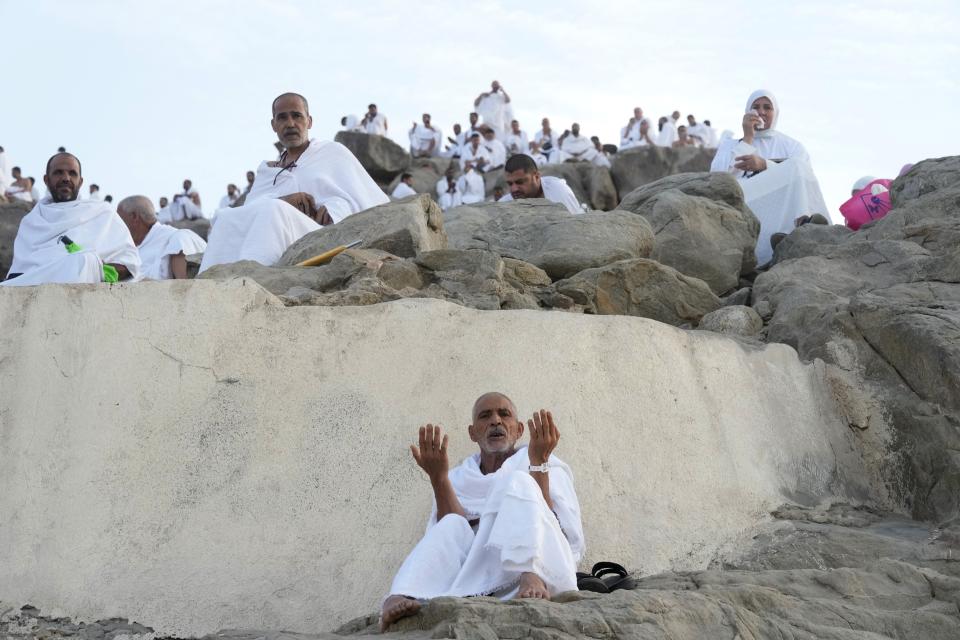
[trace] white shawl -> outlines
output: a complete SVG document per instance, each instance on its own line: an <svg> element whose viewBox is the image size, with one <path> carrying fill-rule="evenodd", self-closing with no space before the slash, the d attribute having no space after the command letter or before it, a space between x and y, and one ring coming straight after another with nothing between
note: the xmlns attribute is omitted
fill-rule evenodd
<svg viewBox="0 0 960 640"><path fill-rule="evenodd" d="M504 475L514 471L525 471L529 465L527 447L523 446L507 459L497 472L485 475L480 470L480 454L476 453L466 459L458 466L450 470L448 476L468 520L478 519L491 512L489 507L498 505L503 501L491 493L500 478ZM585 540L582 526L579 502L575 491L573 473L568 465L552 454L547 462L550 466L549 474L550 494L554 510L577 563L585 552ZM437 520L436 500L427 523L427 531L436 524ZM532 538L535 532L529 532Z"/></svg>
<svg viewBox="0 0 960 640"><path fill-rule="evenodd" d="M14 256L10 273L24 273L8 284L39 284L29 274L62 262L67 267L58 273L57 268L44 270L45 282L76 282L75 277L82 271L85 279L98 275L97 279L84 281L101 282L102 274L88 270L77 270L76 265L65 264L85 259L70 260L70 256L80 256L84 253L92 253L101 264L107 263L122 264L128 269L133 279L138 279L141 265L139 255L127 228L110 204L97 200L76 200L69 202L55 203L49 198L44 198L21 221L14 244ZM70 255L59 239L65 235L85 251Z"/></svg>
<svg viewBox="0 0 960 640"><path fill-rule="evenodd" d="M142 275L144 279L161 280L171 278L171 273L169 263L169 256L180 254L188 255L205 252L206 242L198 235L192 231L185 229L178 229L158 222L152 226L138 248L142 264Z"/></svg>
<svg viewBox="0 0 960 640"><path fill-rule="evenodd" d="M564 179L552 176L541 176L541 184L545 199L561 204L572 214L580 214L584 213L583 209L580 204L575 195ZM507 193L499 202L508 202L514 200L511 193Z"/></svg>

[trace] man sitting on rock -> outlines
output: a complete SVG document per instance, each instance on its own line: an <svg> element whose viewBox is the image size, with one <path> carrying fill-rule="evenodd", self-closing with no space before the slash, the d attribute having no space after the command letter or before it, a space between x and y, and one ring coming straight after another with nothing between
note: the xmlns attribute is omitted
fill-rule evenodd
<svg viewBox="0 0 960 640"><path fill-rule="evenodd" d="M12 172L13 181L5 190L4 195L11 200L20 200L26 202L33 202L32 187L28 178L22 176L21 167L13 167Z"/></svg>
<svg viewBox="0 0 960 640"><path fill-rule="evenodd" d="M559 144L560 150L555 159L556 162L577 162L582 161L591 162L595 159L597 152L591 140L585 136L580 135L580 127L578 123L573 123L570 130L566 131L561 135Z"/></svg>
<svg viewBox="0 0 960 640"><path fill-rule="evenodd" d="M541 410L527 422L531 439L528 447L515 447L525 431L513 402L502 393L486 393L475 402L468 434L481 450L450 471L447 453L448 439L439 426L428 424L419 430L419 446L411 446L412 456L431 481L435 502L426 533L401 566L381 609L381 630L421 609L421 601L442 596L461 597L487 595L505 599L520 598L548 598L559 593L576 589L576 566L585 550L580 511L570 468L552 454L561 436L550 412Z"/></svg>
<svg viewBox="0 0 960 640"><path fill-rule="evenodd" d="M486 147L480 143L481 138L479 132L473 131L470 135L469 140L462 150L459 161L461 170L465 169L466 163L471 162L478 171L486 171L490 163L490 155Z"/></svg>
<svg viewBox="0 0 960 640"><path fill-rule="evenodd" d="M58 153L48 160L44 181L51 195L41 200L21 221L14 244L14 255L8 278L3 284L20 286L50 283L94 283L136 279L139 275L140 259L129 231L114 211L112 205L96 199L77 199L83 182L80 161L70 153Z"/></svg>
<svg viewBox="0 0 960 640"><path fill-rule="evenodd" d="M454 169L451 165L446 171L444 176L438 181L436 186L437 196L437 202L443 211L462 204L461 193L459 187L459 182L456 178Z"/></svg>
<svg viewBox="0 0 960 640"><path fill-rule="evenodd" d="M117 213L127 227L138 250L142 265L141 274L143 278L155 280L170 279L187 279L186 256L204 252L207 244L198 234L186 229L178 229L158 222L156 213L150 200L144 196L130 196L120 201L117 207Z"/></svg>
<svg viewBox="0 0 960 640"><path fill-rule="evenodd" d="M510 192L499 201L504 202L517 199L532 198L544 198L563 205L571 213L580 215L583 211L576 197L564 179L550 176L541 176L536 163L530 156L521 154L510 157L505 166L505 179Z"/></svg>
<svg viewBox="0 0 960 640"><path fill-rule="evenodd" d="M349 150L340 143L310 139L308 133L313 124L306 99L297 93L284 93L273 101L271 125L284 149L278 161L263 162L258 169L254 184L242 206L219 210L212 225L200 272L216 264L253 260L269 266L274 265L290 245L303 236L326 225L335 223L352 214L389 201L386 195L376 184Z"/></svg>
<svg viewBox="0 0 960 640"><path fill-rule="evenodd" d="M461 202L464 204L474 204L483 201L485 196L485 185L484 178L474 170L473 163L468 161L465 166L464 172L457 181L457 188L461 196Z"/></svg>
<svg viewBox="0 0 960 640"><path fill-rule="evenodd" d="M411 196L416 195L416 192L413 188L413 175L405 171L401 176L400 180L394 189L391 194L391 198L396 199L402 199Z"/></svg>
<svg viewBox="0 0 960 640"><path fill-rule="evenodd" d="M489 159L489 163L484 166L484 171L494 171L503 167L507 158L507 152L503 143L497 139L494 129L486 126L483 131L483 136L484 140L483 144L487 152Z"/></svg>

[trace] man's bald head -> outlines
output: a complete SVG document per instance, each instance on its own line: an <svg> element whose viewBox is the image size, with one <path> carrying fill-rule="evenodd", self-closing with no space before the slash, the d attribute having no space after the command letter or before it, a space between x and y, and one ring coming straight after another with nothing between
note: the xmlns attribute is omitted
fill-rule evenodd
<svg viewBox="0 0 960 640"><path fill-rule="evenodd" d="M58 152L49 158L46 167L45 175L50 175L52 163L56 160L65 157L72 158L76 162L78 174L82 177L82 166L78 158L69 152Z"/></svg>
<svg viewBox="0 0 960 640"><path fill-rule="evenodd" d="M487 392L480 396L475 402L472 409L472 422L476 421L478 408L485 400L493 398L498 398L506 401L509 405L514 415L516 416L517 412L515 404L509 397L502 393L498 392Z"/></svg>
<svg viewBox="0 0 960 640"><path fill-rule="evenodd" d="M272 116L276 116L277 111L276 111L278 102L284 98L298 98L302 103L305 115L309 115L309 107L307 99L300 94L292 92L288 92L280 95L275 98L272 104Z"/></svg>
<svg viewBox="0 0 960 640"><path fill-rule="evenodd" d="M152 224L157 221L155 209L150 199L141 195L134 195L123 199L117 206L117 211L122 214L126 213L136 217L145 223Z"/></svg>

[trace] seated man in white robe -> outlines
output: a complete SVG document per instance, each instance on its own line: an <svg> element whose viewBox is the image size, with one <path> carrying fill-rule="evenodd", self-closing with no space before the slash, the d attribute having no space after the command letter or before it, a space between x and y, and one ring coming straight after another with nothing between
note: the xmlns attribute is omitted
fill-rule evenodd
<svg viewBox="0 0 960 640"><path fill-rule="evenodd" d="M5 189L4 194L8 199L15 200L19 200L25 202L33 202L32 190L32 186L27 178L22 176L21 167L12 167L12 173L13 181Z"/></svg>
<svg viewBox="0 0 960 640"><path fill-rule="evenodd" d="M640 130L640 126L644 119L643 114L643 110L639 107L635 107L633 111L633 115L629 120L626 126L621 129L621 134L620 149L627 149L638 145L641 139Z"/></svg>
<svg viewBox="0 0 960 640"><path fill-rule="evenodd" d="M608 153L604 149L602 144L597 136L592 136L591 141L597 153L592 160L593 164L600 167L610 168L611 164Z"/></svg>
<svg viewBox="0 0 960 640"><path fill-rule="evenodd" d="M534 139L539 145L541 153L546 156L549 162L554 162L553 157L556 151L557 142L555 134L552 129L548 118L542 118L542 128L535 135Z"/></svg>
<svg viewBox="0 0 960 640"><path fill-rule="evenodd" d="M473 163L474 167L481 171L485 171L490 164L490 155L486 147L480 143L481 139L479 132L475 131L470 134L469 141L462 150L459 162L462 171L464 169L467 162Z"/></svg>
<svg viewBox="0 0 960 640"><path fill-rule="evenodd" d="M442 157L451 158L459 158L461 151L466 139L465 135L460 124L456 122L453 126L454 137L446 137L448 143L443 151L438 154Z"/></svg>
<svg viewBox="0 0 960 640"><path fill-rule="evenodd" d="M487 153L488 161L483 167L484 172L497 170L503 167L507 158L507 153L504 145L501 141L497 139L495 131L489 127L485 127L483 131L483 145Z"/></svg>
<svg viewBox="0 0 960 640"><path fill-rule="evenodd" d="M561 204L572 214L580 214L584 212L577 198L564 179L550 176L541 176L536 164L530 156L521 154L511 157L507 162L504 170L506 183L510 193L501 198L501 202L527 198L543 198Z"/></svg>
<svg viewBox="0 0 960 640"><path fill-rule="evenodd" d="M664 116L658 120L659 132L656 143L658 146L671 147L678 138L676 127L670 119Z"/></svg>
<svg viewBox="0 0 960 640"><path fill-rule="evenodd" d="M537 167L541 168L546 165L549 161L546 155L542 153L539 143L535 141L529 143L530 151L528 155L535 161Z"/></svg>
<svg viewBox="0 0 960 640"><path fill-rule="evenodd" d="M380 625L382 632L401 618L417 614L423 601L443 596L465 597L483 595L507 599L520 598L548 599L562 592L577 590L576 566L586 551L579 506L570 467L552 454L561 436L551 413L542 409L526 422L531 435L528 447L516 447L525 430L513 401L500 393L486 393L475 401L468 433L480 450L451 471L447 452L449 435L443 434L441 427L428 424L420 428L418 445L410 448L417 465L426 472L433 489L434 505L425 534L401 566L382 605Z"/></svg>
<svg viewBox="0 0 960 640"><path fill-rule="evenodd" d="M474 103L477 112L483 119L483 123L494 130L497 137L502 139L509 128L509 124L514 118L510 97L495 79L491 84L491 91L481 93L476 99Z"/></svg>
<svg viewBox="0 0 960 640"><path fill-rule="evenodd" d="M227 193L221 200L219 204L219 208L225 208L233 206L235 202L239 199L240 195L237 185L231 183L227 185Z"/></svg>
<svg viewBox="0 0 960 640"><path fill-rule="evenodd" d="M368 134L386 136L388 131L388 123L386 117L378 111L377 105L371 103L368 107L368 111L364 116L359 126L360 129Z"/></svg>
<svg viewBox="0 0 960 640"><path fill-rule="evenodd" d="M440 131L431 124L431 118L430 114L424 113L420 124L414 122L409 134L410 142L410 153L414 158L431 157L439 154L441 134Z"/></svg>
<svg viewBox="0 0 960 640"><path fill-rule="evenodd" d="M99 186L96 184L91 184L88 188L89 192L88 199L95 200L103 200L103 195L101 194Z"/></svg>
<svg viewBox="0 0 960 640"><path fill-rule="evenodd" d="M451 167L447 169L444 177L439 180L436 186L438 204L443 211L462 204L461 192L460 191L458 181L455 177L454 169Z"/></svg>
<svg viewBox="0 0 960 640"><path fill-rule="evenodd" d="M738 140L731 137L721 142L712 162L711 171L733 173L742 188L746 203L760 221L761 227L756 250L758 265L764 265L773 258L771 239L777 233L789 233L795 226L795 221L803 216L823 215L829 221L829 214L807 152L801 143L775 129L780 111L775 97L770 91L758 90L749 97L742 121L743 137Z"/></svg>
<svg viewBox="0 0 960 640"><path fill-rule="evenodd" d="M310 140L309 133L312 123L306 98L294 93L284 93L273 101L271 125L284 149L278 161L263 162L258 169L254 185L242 206L218 210L208 237L208 245L200 268L201 272L216 264L253 260L268 266L274 265L290 245L300 238L324 225L336 223L350 215L390 201L349 150L337 142Z"/></svg>
<svg viewBox="0 0 960 640"><path fill-rule="evenodd" d="M556 162L592 162L597 154L596 148L591 140L587 137L580 134L580 127L578 123L573 123L570 130L564 132L560 139L560 151L555 159Z"/></svg>
<svg viewBox="0 0 960 640"><path fill-rule="evenodd" d="M193 187L193 182L189 179L183 180L183 192L173 196L173 200L169 205L169 217L171 221L193 220L195 219L206 218L202 210L202 205L199 194Z"/></svg>
<svg viewBox="0 0 960 640"><path fill-rule="evenodd" d="M98 283L138 279L140 271L140 259L130 233L111 205L100 200L79 200L78 196L83 182L81 163L70 153L58 153L48 160L44 181L51 196L42 200L21 220L14 244L14 254L8 278L2 285L21 286L49 283Z"/></svg>
<svg viewBox="0 0 960 640"><path fill-rule="evenodd" d="M169 200L165 197L159 197L159 209L157 209L157 219L162 223L169 223L172 219L169 207Z"/></svg>
<svg viewBox="0 0 960 640"><path fill-rule="evenodd" d="M178 229L158 222L153 205L146 196L130 196L120 201L117 207L117 213L129 230L132 238L137 247L141 262L141 277L146 280L187 279L187 267L186 256L204 252L207 243L195 232L185 229Z"/></svg>
<svg viewBox="0 0 960 640"><path fill-rule="evenodd" d="M411 173L404 172L401 176L400 180L392 192L390 197L394 199L400 199L416 195L416 191L412 188L413 181L413 177Z"/></svg>
<svg viewBox="0 0 960 640"><path fill-rule="evenodd" d="M485 184L483 176L478 173L474 168L472 162L468 161L465 166L464 171L458 180L457 187L461 195L461 202L464 204L472 204L483 201L485 197Z"/></svg>
<svg viewBox="0 0 960 640"><path fill-rule="evenodd" d="M707 134L704 125L697 122L693 114L688 114L687 119L687 134L693 141L696 146L702 147L706 146Z"/></svg>
<svg viewBox="0 0 960 640"><path fill-rule="evenodd" d="M507 134L504 140L504 144L507 153L507 157L520 153L527 153L529 147L529 143L527 133L520 128L520 123L516 120L511 120L511 130Z"/></svg>

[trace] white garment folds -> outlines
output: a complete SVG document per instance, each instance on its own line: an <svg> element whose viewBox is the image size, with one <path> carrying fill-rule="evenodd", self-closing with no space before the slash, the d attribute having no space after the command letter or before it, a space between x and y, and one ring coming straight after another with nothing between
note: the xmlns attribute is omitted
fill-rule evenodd
<svg viewBox="0 0 960 640"><path fill-rule="evenodd" d="M721 142L712 162L711 171L733 173L737 179L743 191L746 203L762 225L756 249L758 265L764 265L772 259L774 253L770 246L770 237L777 232L790 233L795 227L794 220L803 215L821 214L831 219L807 152L801 143L774 129L776 125L775 119L770 128L756 132L752 146L730 137ZM768 161L766 170L752 176L733 167L737 156L756 154ZM768 91L757 91L747 101L747 111L759 96L769 97L776 108L777 120L780 112L774 96Z"/></svg>
<svg viewBox="0 0 960 640"><path fill-rule="evenodd" d="M338 142L311 140L309 146L297 160L294 167L286 169L264 162L259 166L254 184L243 206L218 210L208 237L208 244L200 269L200 273L214 265L250 259L272 267L277 262L287 248L304 235L321 228L319 224L279 198L299 192L310 193L317 206L324 205L335 223L354 213L388 202L388 198L370 177L350 151Z"/></svg>
<svg viewBox="0 0 960 640"><path fill-rule="evenodd" d="M391 194L391 198L400 199L415 195L416 195L416 191L407 184L401 181L396 186Z"/></svg>
<svg viewBox="0 0 960 640"><path fill-rule="evenodd" d="M572 214L581 214L585 213L575 195L563 178L548 176L541 176L541 185L545 199L561 204ZM500 202L508 202L514 200L511 194L507 193L500 200Z"/></svg>
<svg viewBox="0 0 960 640"><path fill-rule="evenodd" d="M460 176L457 182L457 189L461 195L461 200L462 204L472 204L483 201L485 197L485 182L483 177L472 168Z"/></svg>
<svg viewBox="0 0 960 640"><path fill-rule="evenodd" d="M505 133L509 130L514 116L511 102L507 102L502 90L490 94L481 99L476 106L476 113L483 119L483 123L494 129L497 138L503 138Z"/></svg>
<svg viewBox="0 0 960 640"><path fill-rule="evenodd" d="M22 286L49 283L97 283L103 280L102 268L105 263L122 264L127 268L134 280L139 278L141 261L128 229L109 203L97 200L77 200L69 202L55 203L49 198L44 198L21 221L14 244L14 256L9 274L22 273L19 277L1 283L10 286ZM84 250L70 255L60 239L64 235Z"/></svg>
<svg viewBox="0 0 960 640"><path fill-rule="evenodd" d="M549 509L538 486L527 470L529 463L527 448L523 447L510 457L496 473L485 475L480 472L478 453L450 471L449 477L467 517L451 514L438 521L435 502L424 536L402 565L393 582L390 593L421 599L449 596L462 597L493 594L507 599L516 595L521 573L533 572L543 580L551 594L577 589L575 571L585 549L579 504L574 488L570 467L554 456L549 459L550 494L555 511ZM480 519L475 531L467 521Z"/></svg>
<svg viewBox="0 0 960 640"><path fill-rule="evenodd" d="M453 182L453 193L449 192L449 186L447 178L443 177L436 183L436 190L438 198L438 203L443 211L453 207L460 206L462 203L461 193L459 187L459 180Z"/></svg>
<svg viewBox="0 0 960 640"><path fill-rule="evenodd" d="M206 242L198 235L192 231L185 229L178 229L158 222L152 225L146 236L137 248L139 253L142 265L142 275L143 279L160 280L172 278L169 257L183 253L185 256L204 252L206 248Z"/></svg>

